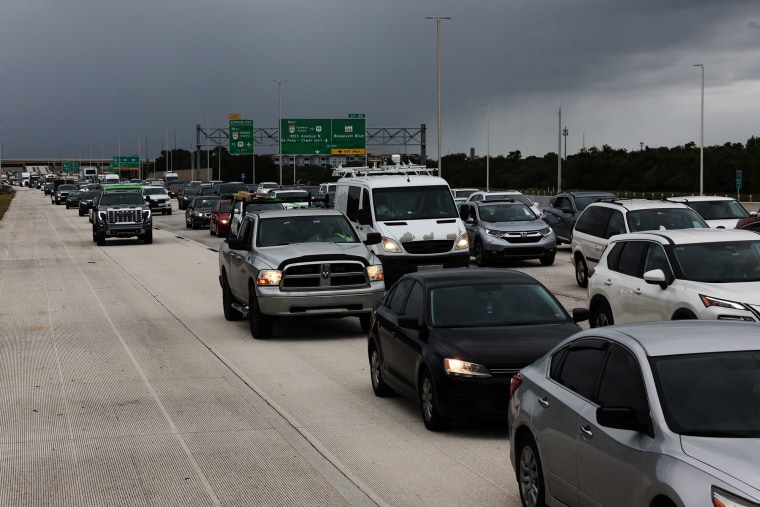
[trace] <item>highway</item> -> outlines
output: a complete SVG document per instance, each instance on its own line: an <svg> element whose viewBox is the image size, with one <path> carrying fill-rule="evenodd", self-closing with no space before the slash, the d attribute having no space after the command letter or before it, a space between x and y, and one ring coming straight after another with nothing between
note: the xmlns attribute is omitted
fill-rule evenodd
<svg viewBox="0 0 760 507"><path fill-rule="evenodd" d="M365 340L356 318L278 322L271 340L252 340L247 322L226 322L222 313L216 249L222 240L209 235L208 229L186 229L183 211L154 218L154 242L149 246L135 239L108 240L103 248L92 242L91 224L75 210L52 205L40 190L21 188L0 225L0 391L0 504L7 505L451 505L520 506L514 473L508 459L509 445L505 423L462 422L443 434L426 431L416 405L400 397L380 399L372 395ZM532 261L515 265L543 281L567 308L585 306L585 290L576 286L567 246L563 246L551 268Z"/></svg>

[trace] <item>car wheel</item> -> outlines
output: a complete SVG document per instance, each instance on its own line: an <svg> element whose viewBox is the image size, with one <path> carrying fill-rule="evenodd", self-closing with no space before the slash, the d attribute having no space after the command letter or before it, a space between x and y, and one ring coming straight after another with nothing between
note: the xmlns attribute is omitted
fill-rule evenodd
<svg viewBox="0 0 760 507"><path fill-rule="evenodd" d="M70 207L68 203L68 201L65 206L67 208L65 209L70 209Z"/></svg>
<svg viewBox="0 0 760 507"><path fill-rule="evenodd" d="M476 264L480 267L487 267L488 263L481 241L477 240L474 248L475 252L475 258Z"/></svg>
<svg viewBox="0 0 760 507"><path fill-rule="evenodd" d="M262 314L259 309L254 286L249 286L249 317L250 331L253 338L258 339L266 339L271 337L273 333L273 323L272 318Z"/></svg>
<svg viewBox="0 0 760 507"><path fill-rule="evenodd" d="M172 211L170 208L167 212L168 215L172 215Z"/></svg>
<svg viewBox="0 0 760 507"><path fill-rule="evenodd" d="M545 487L540 458L537 449L536 444L531 436L522 437L517 445L516 455L518 456L517 479L522 505L526 507L540 507L545 505Z"/></svg>
<svg viewBox="0 0 760 507"><path fill-rule="evenodd" d="M587 265L585 261L580 254L576 255L575 269L575 273L576 281L579 287L586 288L588 284L588 269Z"/></svg>
<svg viewBox="0 0 760 507"><path fill-rule="evenodd" d="M198 229L199 227L199 225L195 223L194 217L191 217L191 228L194 229Z"/></svg>
<svg viewBox="0 0 760 507"><path fill-rule="evenodd" d="M431 431L437 431L447 429L450 425L450 419L443 416L439 413L436 398L435 387L430 372L424 369L420 376L419 389L419 397L423 421L427 429Z"/></svg>
<svg viewBox="0 0 760 507"><path fill-rule="evenodd" d="M540 263L545 266L549 266L553 264L555 260L556 252L552 252L546 254L540 258Z"/></svg>
<svg viewBox="0 0 760 507"><path fill-rule="evenodd" d="M143 236L144 244L152 244L153 240L153 238L152 229L148 230Z"/></svg>
<svg viewBox="0 0 760 507"><path fill-rule="evenodd" d="M186 228L191 228L191 226L190 222L187 218L187 216L185 221L186 223Z"/></svg>
<svg viewBox="0 0 760 507"><path fill-rule="evenodd" d="M592 305L590 316L590 325L594 328L602 327L614 325L614 321L610 306L606 301L600 301Z"/></svg>
<svg viewBox="0 0 760 507"><path fill-rule="evenodd" d="M104 246L105 244L105 234L101 232L97 232L99 233L96 233L96 244L99 246Z"/></svg>
<svg viewBox="0 0 760 507"><path fill-rule="evenodd" d="M384 381L382 377L382 361L376 347L373 343L370 347L369 356L372 388L376 396L381 397L386 397L392 395L393 391Z"/></svg>
<svg viewBox="0 0 760 507"><path fill-rule="evenodd" d="M222 277L223 303L223 310L225 319L229 321L236 321L242 319L242 313L234 308L232 307L233 298L227 277L225 272Z"/></svg>
<svg viewBox="0 0 760 507"><path fill-rule="evenodd" d="M80 207L79 211L79 215L80 217L85 215L84 214L84 213Z"/></svg>
<svg viewBox="0 0 760 507"><path fill-rule="evenodd" d="M367 333L369 332L370 326L370 319L371 315L368 313L359 316L359 321L362 332Z"/></svg>

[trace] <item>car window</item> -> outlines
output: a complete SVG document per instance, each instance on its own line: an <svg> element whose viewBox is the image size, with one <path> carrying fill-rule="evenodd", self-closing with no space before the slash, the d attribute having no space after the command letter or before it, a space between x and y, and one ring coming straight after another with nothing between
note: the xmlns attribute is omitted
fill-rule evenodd
<svg viewBox="0 0 760 507"><path fill-rule="evenodd" d="M608 345L606 341L598 339L582 339L570 344L562 355L560 364L552 368L552 377L555 381L591 401L595 399L595 389L598 375L605 357Z"/></svg>
<svg viewBox="0 0 760 507"><path fill-rule="evenodd" d="M604 237L613 210L603 206L589 206L583 213L579 219L575 227L577 231L583 232L596 237Z"/></svg>
<svg viewBox="0 0 760 507"><path fill-rule="evenodd" d="M618 246L622 249L619 256L617 264L613 269L614 270L630 276L641 277L641 268L643 256L648 247L648 242L640 241L627 241Z"/></svg>
<svg viewBox="0 0 760 507"><path fill-rule="evenodd" d="M646 253L643 273L660 268L667 276L672 272L665 252L661 245L654 243L650 243Z"/></svg>
<svg viewBox="0 0 760 507"><path fill-rule="evenodd" d="M747 241L725 242L678 245L673 250L684 279L702 282L723 283L730 283L760 281L760 240L756 241Z"/></svg>
<svg viewBox="0 0 760 507"><path fill-rule="evenodd" d="M633 408L640 412L647 413L649 412L644 383L639 365L633 354L621 346L614 344L610 346L609 355L606 361L602 372L598 396L595 401L601 406L616 407L628 407Z"/></svg>
<svg viewBox="0 0 760 507"><path fill-rule="evenodd" d="M739 219L749 216L745 208L738 202L734 200L718 200L716 201L698 201L688 202L689 206L698 212L700 216L706 220L731 219Z"/></svg>
<svg viewBox="0 0 760 507"><path fill-rule="evenodd" d="M665 229L665 230L695 228L706 228L710 227L704 221L693 209L687 208L663 208L661 209L647 209L632 211L628 213L627 219L630 231L634 232Z"/></svg>
<svg viewBox="0 0 760 507"><path fill-rule="evenodd" d="M413 282L411 279L404 279L397 282L393 287L386 299L386 305L390 311L398 315L401 315L404 302L406 298L407 292Z"/></svg>
<svg viewBox="0 0 760 507"><path fill-rule="evenodd" d="M616 210L612 210L605 234L604 238L609 238L614 235L626 233L625 222L622 212Z"/></svg>
<svg viewBox="0 0 760 507"><path fill-rule="evenodd" d="M415 282L411 288L403 311L405 315L409 315L421 317L423 316L424 308L423 309L424 301L424 292L421 284L416 282Z"/></svg>
<svg viewBox="0 0 760 507"><path fill-rule="evenodd" d="M358 222L358 214L361 192L361 188L357 186L349 186L348 189L346 201L346 209L345 213L348 218L353 222Z"/></svg>

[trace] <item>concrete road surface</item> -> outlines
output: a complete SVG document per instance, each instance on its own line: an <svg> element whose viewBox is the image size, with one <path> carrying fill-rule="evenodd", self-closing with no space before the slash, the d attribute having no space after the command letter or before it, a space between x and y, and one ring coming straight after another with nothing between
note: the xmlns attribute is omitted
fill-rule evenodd
<svg viewBox="0 0 760 507"><path fill-rule="evenodd" d="M379 399L371 391L365 341L356 318L286 322L277 326L272 340L252 340L246 322L227 322L223 318L215 248L160 226L177 216L157 217L152 246L133 239L108 241L100 248L92 240L90 223L73 209L52 205L40 190L21 188L0 226L0 505L331 505L454 505L519 506L505 423L460 423L444 434L425 431L416 405L401 398ZM572 268L558 262L557 266L572 281ZM577 303L572 294L565 301Z"/></svg>

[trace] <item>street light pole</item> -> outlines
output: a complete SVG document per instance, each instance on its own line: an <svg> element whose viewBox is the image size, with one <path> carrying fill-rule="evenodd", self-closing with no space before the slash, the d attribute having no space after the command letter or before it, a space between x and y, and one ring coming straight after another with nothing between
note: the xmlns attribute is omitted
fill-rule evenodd
<svg viewBox="0 0 760 507"><path fill-rule="evenodd" d="M704 195L703 182L704 165L703 161L704 145L704 64L696 64L692 66L701 67L701 106L700 129L700 195Z"/></svg>
<svg viewBox="0 0 760 507"><path fill-rule="evenodd" d="M562 134L565 139L564 142L565 146L564 147L564 159L567 160L567 141L568 131L567 127L564 127L562 131Z"/></svg>
<svg viewBox="0 0 760 507"><path fill-rule="evenodd" d="M205 105L203 109L204 109L206 113L206 140L207 162L207 173L210 169L210 162L209 139L209 111L210 107Z"/></svg>
<svg viewBox="0 0 760 507"><path fill-rule="evenodd" d="M426 17L425 19L436 19L436 44L437 66L437 135L438 165L438 176L442 177L441 141L441 96L440 73L440 21L443 19L452 19L449 17L436 16L434 17Z"/></svg>
<svg viewBox="0 0 760 507"><path fill-rule="evenodd" d="M561 193L562 189L561 182L561 166L562 162L561 149L561 127L562 123L561 116L561 106L558 111L558 170L557 189L557 193Z"/></svg>
<svg viewBox="0 0 760 507"><path fill-rule="evenodd" d="M490 191L490 109L488 104L481 104L486 107L487 115L487 148L486 171L486 191Z"/></svg>
<svg viewBox="0 0 760 507"><path fill-rule="evenodd" d="M282 118L281 103L281 89L282 83L288 80L271 80L277 83L278 87L278 144L279 166L279 184L282 185L283 183L283 177L282 170L283 172L282 159L282 128L281 122Z"/></svg>

